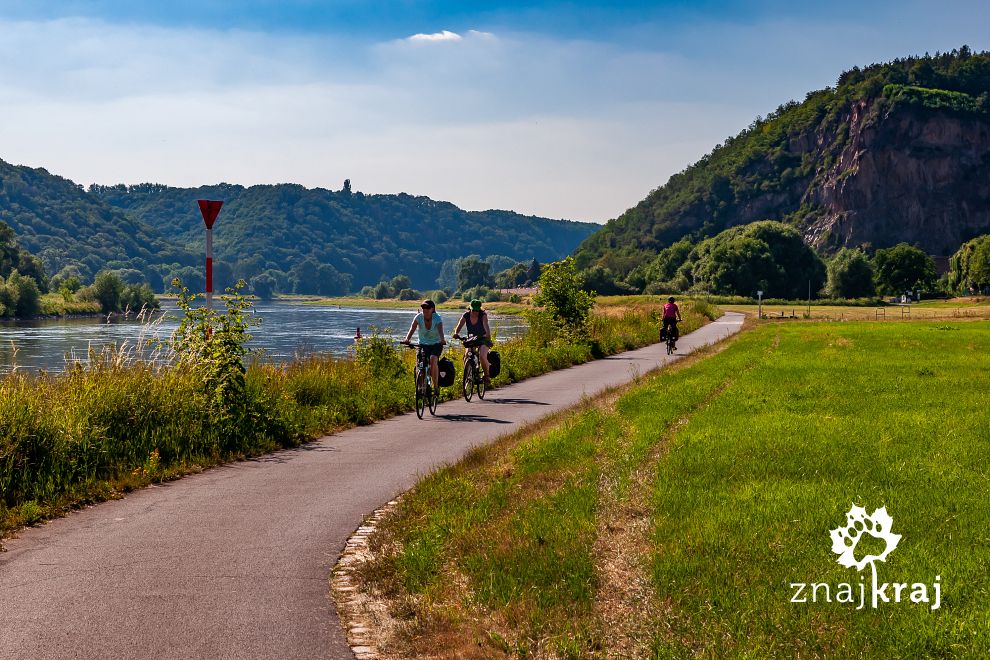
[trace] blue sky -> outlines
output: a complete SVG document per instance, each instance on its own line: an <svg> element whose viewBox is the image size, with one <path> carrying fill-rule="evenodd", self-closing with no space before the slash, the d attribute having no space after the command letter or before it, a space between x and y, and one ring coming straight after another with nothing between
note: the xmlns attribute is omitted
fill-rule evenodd
<svg viewBox="0 0 990 660"><path fill-rule="evenodd" d="M84 184L153 181L177 185L292 182L338 189L346 177L362 192L408 192L448 200L469 209L506 208L528 213L601 222L614 217L728 136L782 103L829 84L848 67L967 44L977 50L990 48L990 7L980 2L715 2L537 3L267 0L142 2L53 0L0 2L0 146L0 159L44 168Z"/></svg>

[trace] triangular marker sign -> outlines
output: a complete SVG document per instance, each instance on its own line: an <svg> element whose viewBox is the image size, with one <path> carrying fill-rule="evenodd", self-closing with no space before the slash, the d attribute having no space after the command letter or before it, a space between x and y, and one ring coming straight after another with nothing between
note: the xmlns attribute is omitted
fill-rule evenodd
<svg viewBox="0 0 990 660"><path fill-rule="evenodd" d="M205 223L208 229L212 229L218 215L223 205L223 201L213 200L197 200L199 206Z"/></svg>

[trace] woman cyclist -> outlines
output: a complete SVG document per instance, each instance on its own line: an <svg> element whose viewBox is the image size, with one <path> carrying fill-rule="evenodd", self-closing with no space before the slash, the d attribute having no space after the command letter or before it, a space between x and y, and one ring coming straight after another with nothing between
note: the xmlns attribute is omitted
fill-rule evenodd
<svg viewBox="0 0 990 660"><path fill-rule="evenodd" d="M434 301L428 298L420 306L422 311L416 316L411 325L406 337L401 343L408 345L414 332L418 331L418 342L429 358L431 380L435 389L439 391L439 367L438 362L446 342L444 337L442 320L436 309Z"/></svg>
<svg viewBox="0 0 990 660"><path fill-rule="evenodd" d="M470 309L463 314L455 327L453 337L457 339L461 339L458 333L462 327L466 327L468 336L474 336L479 342L479 355L483 372L485 385L490 386L488 353L492 345L490 328L487 314L482 308L482 302L478 299L473 299L470 304ZM468 359L466 353L464 361Z"/></svg>
<svg viewBox="0 0 990 660"><path fill-rule="evenodd" d="M673 347L676 351L676 342L679 337L679 332L677 326L678 321L683 321L678 307L673 296L671 296L663 307L663 312L661 334L661 340L668 336L670 332L674 343Z"/></svg>

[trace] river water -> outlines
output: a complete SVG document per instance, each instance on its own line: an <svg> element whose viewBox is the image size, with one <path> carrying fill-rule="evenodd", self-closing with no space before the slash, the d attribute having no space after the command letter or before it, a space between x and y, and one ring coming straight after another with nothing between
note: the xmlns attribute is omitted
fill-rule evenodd
<svg viewBox="0 0 990 660"><path fill-rule="evenodd" d="M299 355L317 353L348 354L358 327L366 337L372 328L396 338L403 338L417 310L413 309L366 309L282 302L260 302L255 305L254 318L260 323L251 329L250 348L261 351L262 359L284 363ZM90 351L109 345L138 346L153 337L167 338L177 327L177 308L166 303L163 307L165 317L150 325L131 320L110 321L95 318L0 322L0 372L45 370L55 372L65 370L67 357L85 362ZM527 327L525 320L517 316L492 314L489 319L499 341L523 335ZM460 312L441 310L448 339Z"/></svg>

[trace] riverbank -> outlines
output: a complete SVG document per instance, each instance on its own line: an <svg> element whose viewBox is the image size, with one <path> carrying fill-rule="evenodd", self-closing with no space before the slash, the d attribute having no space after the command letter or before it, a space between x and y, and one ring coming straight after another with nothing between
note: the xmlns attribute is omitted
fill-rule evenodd
<svg viewBox="0 0 990 660"><path fill-rule="evenodd" d="M293 296L280 296L275 299L302 303L312 305L366 308L372 309L381 308L400 308L417 309L423 300L400 300L396 298L375 299L356 296L333 297ZM525 302L484 302L484 308L490 312L496 314L514 315L523 313L532 307ZM439 310L466 310L469 303L458 298L452 298L436 305Z"/></svg>
<svg viewBox="0 0 990 660"><path fill-rule="evenodd" d="M297 445L324 434L411 410L413 399L411 371L413 351L398 352L387 339L365 344L374 348L349 360L315 355L286 365L252 364L246 372L246 418L234 430L218 415L197 374L188 368L151 366L119 352L106 351L90 363L63 374L13 375L0 379L0 535L92 502L117 497L137 487L174 478L224 462ZM656 305L602 305L592 322L588 341L572 342L559 339L543 346L528 337L499 345L504 364L497 386L651 343L656 340ZM716 312L704 305L685 310L685 332L699 325ZM457 397L457 386L443 390L445 399Z"/></svg>

